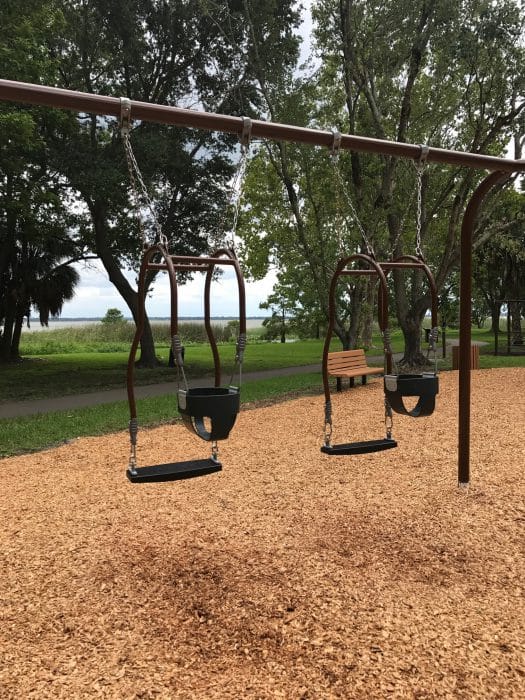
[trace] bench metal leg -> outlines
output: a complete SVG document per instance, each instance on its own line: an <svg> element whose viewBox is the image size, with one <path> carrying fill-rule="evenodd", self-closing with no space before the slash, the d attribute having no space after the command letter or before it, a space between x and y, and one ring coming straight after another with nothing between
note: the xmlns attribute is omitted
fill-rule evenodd
<svg viewBox="0 0 525 700"><path fill-rule="evenodd" d="M362 385L366 385L367 381L367 375L363 375L362 378Z"/></svg>
<svg viewBox="0 0 525 700"><path fill-rule="evenodd" d="M336 379L336 388L337 392L341 392L342 388L342 384L341 379L342 378L338 377Z"/></svg>
<svg viewBox="0 0 525 700"><path fill-rule="evenodd" d="M353 388L355 385L355 378L353 377L352 376L349 380L349 384L350 388Z"/></svg>

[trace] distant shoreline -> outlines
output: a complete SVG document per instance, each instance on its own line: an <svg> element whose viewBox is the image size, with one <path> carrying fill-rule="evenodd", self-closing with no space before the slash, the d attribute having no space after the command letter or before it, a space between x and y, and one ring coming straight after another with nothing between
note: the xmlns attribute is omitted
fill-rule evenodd
<svg viewBox="0 0 525 700"><path fill-rule="evenodd" d="M24 326L22 331L24 333L47 332L55 330L63 330L69 328L77 328L83 326L92 326L102 323L102 318L85 317L83 318L70 318L50 319L48 326L41 326L39 319L30 319L30 327ZM253 316L246 319L248 329L261 328L266 317ZM232 321L237 321L239 317L231 316L217 316L211 318L212 322L218 325L225 325ZM180 317L179 321L185 323L204 324L204 317ZM169 324L171 318L167 317L149 317L150 322L160 324ZM124 320L129 323L133 323L132 318L125 318Z"/></svg>
<svg viewBox="0 0 525 700"><path fill-rule="evenodd" d="M91 323L101 321L103 317L62 317L50 319L50 323L88 322ZM213 321L222 321L237 320L238 316L214 316L210 318ZM190 316L180 316L178 321L202 321L205 319L202 316L198 317ZM149 321L169 321L171 317L161 317L149 316ZM246 316L247 320L260 320L262 321L271 317L267 316ZM40 324L39 318L30 318L30 323ZM129 321L133 321L132 317L124 317L124 320Z"/></svg>

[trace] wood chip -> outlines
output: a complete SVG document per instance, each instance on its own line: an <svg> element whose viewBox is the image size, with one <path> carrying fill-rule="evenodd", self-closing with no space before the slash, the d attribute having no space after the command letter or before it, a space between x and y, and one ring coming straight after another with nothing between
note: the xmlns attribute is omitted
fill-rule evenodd
<svg viewBox="0 0 525 700"><path fill-rule="evenodd" d="M525 416L525 368L473 371L472 483L468 492L457 490L457 372L443 373L435 415L420 419L395 417L394 433L399 445L395 450L356 457L322 456L323 399L313 396L242 412L230 440L219 446L224 472L191 481L143 485L130 484L125 477L128 455L127 430L101 438L84 438L57 449L0 461L2 479L0 549L0 698L305 698L523 698L525 685L524 599L525 455L522 424ZM366 440L383 436L381 381L333 396L336 441ZM142 465L206 457L210 447L178 425L139 432L138 456Z"/></svg>

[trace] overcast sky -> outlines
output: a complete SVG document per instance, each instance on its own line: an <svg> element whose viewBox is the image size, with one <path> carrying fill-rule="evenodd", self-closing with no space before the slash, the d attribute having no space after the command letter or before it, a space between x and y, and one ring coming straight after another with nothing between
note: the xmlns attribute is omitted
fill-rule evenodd
<svg viewBox="0 0 525 700"><path fill-rule="evenodd" d="M76 266L81 275L81 280L73 300L64 304L61 318L94 318L103 317L109 308L117 308L127 317L131 316L128 307L113 285L109 281L101 263L90 263L89 267L81 264ZM237 282L232 270L226 270L220 279L214 283L212 290L212 316L236 316L238 312ZM179 316L203 316L203 299L204 275L198 275L193 281L180 288ZM275 272L271 272L264 280L257 282L246 282L247 316L267 315L268 311L259 309L259 304L267 299L272 290L276 277ZM159 275L152 293L148 299L147 306L148 315L152 317L170 317L169 283L167 275ZM311 21L309 9L310 1L302 2L306 7L301 33L303 40L300 61L304 62L308 58ZM126 275L136 289L136 275L131 272Z"/></svg>

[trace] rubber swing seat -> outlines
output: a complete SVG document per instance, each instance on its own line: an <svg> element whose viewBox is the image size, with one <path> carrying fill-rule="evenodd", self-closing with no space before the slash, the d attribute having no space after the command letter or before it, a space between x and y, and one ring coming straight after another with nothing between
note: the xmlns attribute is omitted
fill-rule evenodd
<svg viewBox="0 0 525 700"><path fill-rule="evenodd" d="M221 471L222 467L221 463L211 459L194 460L175 463L171 463L138 468L132 472L128 467L126 474L129 480L134 483L147 483L162 482L180 480L198 477Z"/></svg>
<svg viewBox="0 0 525 700"><path fill-rule="evenodd" d="M384 387L385 395L392 409L397 413L415 418L429 416L434 412L435 406L435 398L439 391L439 381L437 375L433 373L422 373L424 374L404 375L385 375L384 380ZM412 410L407 409L403 401L403 397L418 397L418 401Z"/></svg>
<svg viewBox="0 0 525 700"><path fill-rule="evenodd" d="M206 441L226 440L236 421L240 408L240 396L238 387L200 387L187 390L178 390L178 408L184 424L190 432L197 434L200 438ZM205 419L208 418L210 423L210 430L206 429Z"/></svg>
<svg viewBox="0 0 525 700"><path fill-rule="evenodd" d="M324 445L320 448L323 453L330 455L349 455L364 454L382 451L397 447L397 442L392 439L384 438L381 439L342 444L329 446Z"/></svg>

